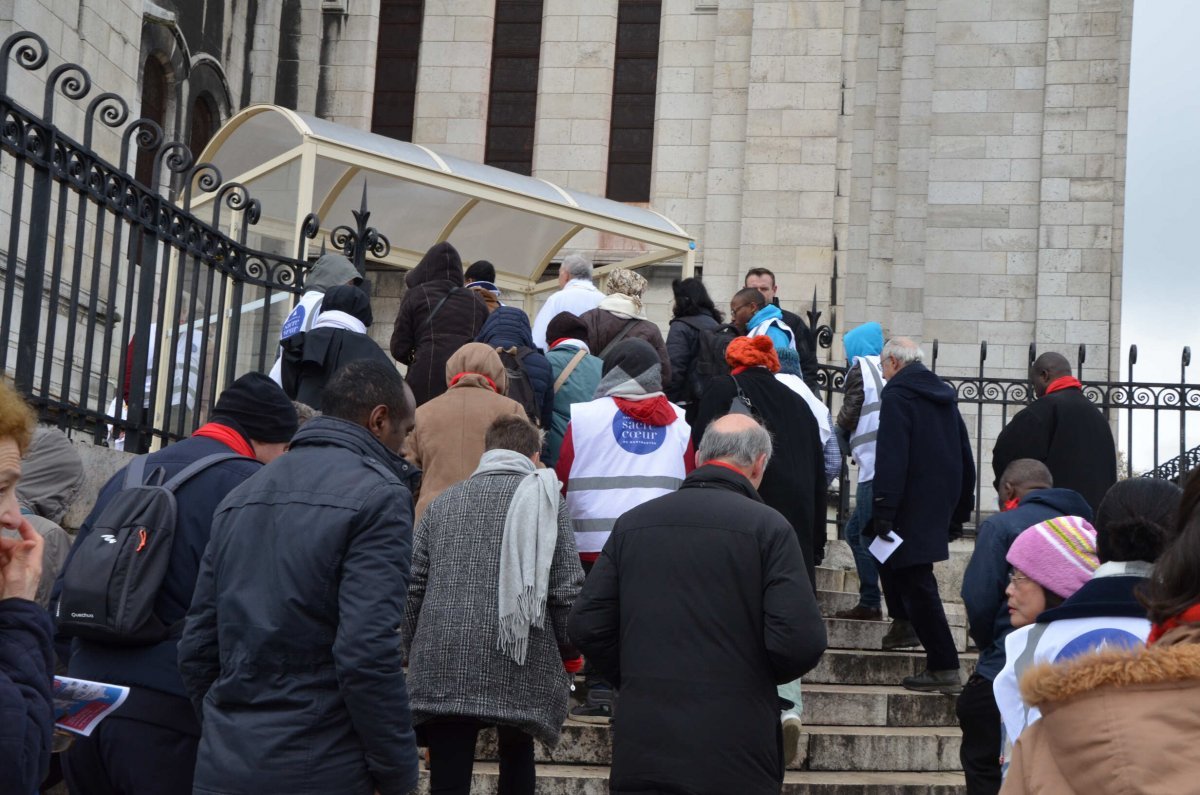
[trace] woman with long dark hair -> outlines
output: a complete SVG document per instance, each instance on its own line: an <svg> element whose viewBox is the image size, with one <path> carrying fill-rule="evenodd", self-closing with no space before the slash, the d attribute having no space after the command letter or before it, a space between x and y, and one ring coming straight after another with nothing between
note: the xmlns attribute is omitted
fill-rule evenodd
<svg viewBox="0 0 1200 795"><path fill-rule="evenodd" d="M708 376L699 372L700 344L702 336L717 331L723 323L723 315L714 305L702 281L694 276L686 279L675 279L672 283L674 298L673 313L666 342L671 368L670 377L664 389L668 399L686 408L691 404L689 416L693 413Z"/></svg>
<svg viewBox="0 0 1200 795"><path fill-rule="evenodd" d="M1192 474L1178 504L1178 535L1161 555L1141 595L1152 627L1144 647L1121 648L1120 644L1106 644L1069 661L1035 666L1020 682L1025 703L1040 709L1043 717L1020 735L1002 793L1105 794L1119 792L1158 793L1194 792L1200 772L1200 756L1194 752L1200 737L1200 475ZM1134 528L1143 539L1161 535L1154 529Z"/></svg>

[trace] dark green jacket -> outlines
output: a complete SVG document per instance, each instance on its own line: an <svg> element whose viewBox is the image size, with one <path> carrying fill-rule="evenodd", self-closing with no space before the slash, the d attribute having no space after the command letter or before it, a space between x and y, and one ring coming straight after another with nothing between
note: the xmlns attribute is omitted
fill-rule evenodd
<svg viewBox="0 0 1200 795"><path fill-rule="evenodd" d="M552 422L547 431L545 465L552 468L557 462L559 452L571 415L571 404L590 401L601 378L602 360L588 353L579 363L554 397L554 408ZM563 344L551 349L546 355L550 362L553 373L553 382L557 382L561 373L580 349L570 344Z"/></svg>

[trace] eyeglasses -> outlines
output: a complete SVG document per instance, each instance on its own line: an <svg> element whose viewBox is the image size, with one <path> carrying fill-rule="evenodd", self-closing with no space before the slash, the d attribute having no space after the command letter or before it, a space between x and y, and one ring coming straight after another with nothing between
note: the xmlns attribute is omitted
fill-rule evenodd
<svg viewBox="0 0 1200 795"><path fill-rule="evenodd" d="M743 303L743 304L735 306L731 305L730 310L732 315L736 315L744 309L753 305L747 303Z"/></svg>
<svg viewBox="0 0 1200 795"><path fill-rule="evenodd" d="M1011 573L1008 578L1010 585L1019 586L1022 582L1031 580L1031 578L1022 574Z"/></svg>

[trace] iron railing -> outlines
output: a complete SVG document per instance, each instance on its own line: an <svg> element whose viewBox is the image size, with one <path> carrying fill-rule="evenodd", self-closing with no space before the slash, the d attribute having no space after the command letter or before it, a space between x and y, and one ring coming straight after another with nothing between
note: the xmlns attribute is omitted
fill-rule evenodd
<svg viewBox="0 0 1200 795"><path fill-rule="evenodd" d="M198 426L221 389L247 370L265 371L273 361L280 325L301 289L307 265L300 257L254 250L247 245L247 232L258 220L261 206L239 182L225 182L215 165L197 162L184 144L167 140L159 124L146 118L129 121L129 105L116 93L92 93L91 75L79 65L65 62L46 74L41 113L25 108L8 94L11 63L33 73L45 68L49 57L45 40L24 30L11 35L0 47L0 262L3 266L3 296L0 308L0 367L43 416L65 428L88 428L99 442L123 433L125 449L145 449L155 437L163 443L186 436ZM154 162L149 184L141 183L127 170L138 154ZM98 135L119 143L119 158L110 163L92 145ZM82 118L82 136L78 139L59 126L58 118ZM193 197L214 194L205 218L193 209ZM311 217L304 234L314 237L320 224ZM62 97L79 105L63 112Z"/></svg>

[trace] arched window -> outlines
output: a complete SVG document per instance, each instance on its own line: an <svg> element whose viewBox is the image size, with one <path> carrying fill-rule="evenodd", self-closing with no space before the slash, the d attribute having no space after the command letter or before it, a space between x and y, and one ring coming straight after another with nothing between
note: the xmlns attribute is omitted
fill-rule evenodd
<svg viewBox="0 0 1200 795"><path fill-rule="evenodd" d="M484 163L525 175L531 175L543 8L543 0L497 0L496 6L485 154Z"/></svg>
<svg viewBox="0 0 1200 795"><path fill-rule="evenodd" d="M141 102L141 116L152 120L165 128L169 86L167 71L159 59L152 54L146 58L142 73ZM154 152L139 149L136 164L135 177L141 184L154 188L158 187L150 184L153 172Z"/></svg>
<svg viewBox="0 0 1200 795"><path fill-rule="evenodd" d="M376 73L372 117L372 132L405 141L412 141L419 51L423 18L423 0L380 0Z"/></svg>
<svg viewBox="0 0 1200 795"><path fill-rule="evenodd" d="M199 157L204 148L214 135L220 123L219 116L212 98L206 93L198 93L194 99L191 110L190 129L188 145L195 158Z"/></svg>
<svg viewBox="0 0 1200 795"><path fill-rule="evenodd" d="M649 202L650 195L661 4L660 0L619 0L617 34L606 195L610 199L629 202Z"/></svg>

